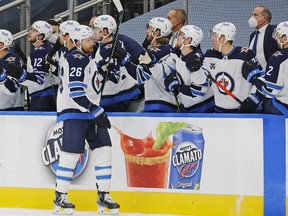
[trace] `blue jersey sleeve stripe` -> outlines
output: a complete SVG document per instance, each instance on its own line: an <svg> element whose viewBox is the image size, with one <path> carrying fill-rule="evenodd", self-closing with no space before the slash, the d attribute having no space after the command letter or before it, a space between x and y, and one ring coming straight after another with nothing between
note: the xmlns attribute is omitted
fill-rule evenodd
<svg viewBox="0 0 288 216"><path fill-rule="evenodd" d="M273 89L278 90L280 90L284 87L282 86L281 86L267 82L266 81L266 86Z"/></svg>
<svg viewBox="0 0 288 216"><path fill-rule="evenodd" d="M80 87L87 88L87 85L81 82L72 82L68 84L69 89L70 88L75 87Z"/></svg>
<svg viewBox="0 0 288 216"><path fill-rule="evenodd" d="M85 96L85 92L83 91L79 92L73 92L68 95L72 98Z"/></svg>

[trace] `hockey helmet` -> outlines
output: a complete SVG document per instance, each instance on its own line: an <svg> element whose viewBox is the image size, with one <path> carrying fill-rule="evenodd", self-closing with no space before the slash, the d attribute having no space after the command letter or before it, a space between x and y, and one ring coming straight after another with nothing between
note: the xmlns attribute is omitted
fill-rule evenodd
<svg viewBox="0 0 288 216"><path fill-rule="evenodd" d="M107 28L108 32L108 35L113 34L115 33L117 26L115 19L112 16L108 15L99 15L94 21L94 28L99 28L100 32L104 31L102 30L106 28Z"/></svg>
<svg viewBox="0 0 288 216"><path fill-rule="evenodd" d="M160 37L165 37L169 35L171 33L172 29L172 24L168 19L160 17L153 17L149 22L149 27L150 25L153 29L153 33L154 32L158 29L160 30Z"/></svg>
<svg viewBox="0 0 288 216"><path fill-rule="evenodd" d="M38 35L39 35L43 34L44 36L43 41L49 39L47 38L51 37L52 33L52 27L49 23L45 21L39 20L40 21L36 21L32 24L31 28L35 29L38 33Z"/></svg>
<svg viewBox="0 0 288 216"><path fill-rule="evenodd" d="M65 36L63 35L67 34L71 35L75 28L79 26L80 24L76 21L72 20L69 20L62 22L59 27L59 29L61 33L61 35Z"/></svg>
<svg viewBox="0 0 288 216"><path fill-rule="evenodd" d="M13 37L10 31L4 29L0 29L0 42L2 42L4 44L3 49L5 49L11 47L13 43Z"/></svg>
<svg viewBox="0 0 288 216"><path fill-rule="evenodd" d="M283 35L286 35L288 38L288 21L284 21L286 22L282 22L278 24L274 31L274 35L273 33L274 39L277 35L280 39Z"/></svg>
<svg viewBox="0 0 288 216"><path fill-rule="evenodd" d="M184 25L180 30L180 32L184 33L184 35L183 40L184 40L191 37L192 39L190 45L196 47L202 42L203 38L203 31L198 27L194 25Z"/></svg>
<svg viewBox="0 0 288 216"><path fill-rule="evenodd" d="M213 28L213 29L211 33L215 33L218 35L215 37L220 38L222 34L223 35L224 35L226 39L226 41L234 41L236 34L236 28L234 24L229 22L223 22L216 24Z"/></svg>
<svg viewBox="0 0 288 216"><path fill-rule="evenodd" d="M89 26L85 25L80 25L77 27L75 27L70 37L71 37L71 38L74 42L75 44L75 40L80 41L78 42L82 43L82 40L87 38L91 38L92 37L93 39L93 32L91 28Z"/></svg>

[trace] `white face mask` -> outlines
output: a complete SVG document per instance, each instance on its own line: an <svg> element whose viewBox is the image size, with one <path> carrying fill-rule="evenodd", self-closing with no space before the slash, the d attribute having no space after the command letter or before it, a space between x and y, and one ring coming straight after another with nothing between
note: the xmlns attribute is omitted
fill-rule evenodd
<svg viewBox="0 0 288 216"><path fill-rule="evenodd" d="M258 23L257 19L253 16L252 15L248 21L249 27L253 28L257 28L255 27L259 24Z"/></svg>

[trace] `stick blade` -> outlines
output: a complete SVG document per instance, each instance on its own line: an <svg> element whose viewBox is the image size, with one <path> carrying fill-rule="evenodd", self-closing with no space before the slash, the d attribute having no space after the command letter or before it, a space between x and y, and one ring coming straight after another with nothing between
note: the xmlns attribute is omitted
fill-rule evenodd
<svg viewBox="0 0 288 216"><path fill-rule="evenodd" d="M113 0L113 4L114 3L116 7L118 12L124 11L123 10L123 8L121 3L120 0Z"/></svg>

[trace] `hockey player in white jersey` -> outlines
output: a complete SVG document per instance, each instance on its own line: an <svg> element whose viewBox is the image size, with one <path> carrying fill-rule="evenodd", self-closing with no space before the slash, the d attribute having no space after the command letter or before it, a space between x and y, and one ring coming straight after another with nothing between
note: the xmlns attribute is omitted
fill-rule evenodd
<svg viewBox="0 0 288 216"><path fill-rule="evenodd" d="M198 71L202 63L201 59L202 53L197 47L201 42L203 38L203 33L201 29L194 25L187 25L182 27L178 36L176 45L169 57L165 61L157 63L152 67L148 65L149 70L148 71L154 78L165 78L163 90L170 92L170 98L166 97L166 101L175 102L178 104L178 111L185 112L209 112L214 105L213 98L211 93L206 94L210 87L206 77L198 76ZM148 55L142 55L140 58L140 63L145 64L152 62ZM160 94L156 90L153 94Z"/></svg>
<svg viewBox="0 0 288 216"><path fill-rule="evenodd" d="M119 205L109 195L111 179L112 151L111 146L112 146L108 130L111 127L110 122L103 108L99 105L101 97L100 90L103 77L97 70L95 62L90 60L89 54L93 52L94 42L93 33L92 29L84 25L77 26L70 36L76 46L67 55L66 60L63 65L62 89L58 96L59 98L57 106L58 121L63 121L63 139L58 168L56 174L56 196L54 200L54 213L58 214L62 213L61 209L67 214L72 214L75 207L68 199L67 194L77 162L81 153L84 153L85 147L85 138L92 150L92 154L96 161L95 167L96 183L98 191L98 198L97 203L99 207L98 212L101 214L105 213L105 209L108 209L110 214L118 214Z"/></svg>
<svg viewBox="0 0 288 216"><path fill-rule="evenodd" d="M108 15L102 15L97 17L94 21L94 33L96 41L101 44L95 54L95 61L97 65L99 71L104 74L108 74L103 91L101 100L101 104L107 112L111 112L116 111L120 112L127 111L131 101L141 93L137 85L126 72L126 70L121 62L115 60L115 58L111 58L112 48L116 31L117 25L115 20L112 16ZM131 61L137 64L136 60L137 60L140 53L145 51L137 42L130 38L124 35L119 35L116 45L117 49L114 53L117 53L117 51L120 47L127 50L130 54Z"/></svg>
<svg viewBox="0 0 288 216"><path fill-rule="evenodd" d="M24 95L23 90L18 83L14 77L10 79L7 75L5 68L10 64L15 64L21 66L19 58L13 53L10 49L13 43L13 37L10 31L4 29L0 29L0 69L1 73L0 84L0 111L24 111Z"/></svg>
<svg viewBox="0 0 288 216"><path fill-rule="evenodd" d="M261 76L262 72L252 64L247 61L246 66L242 71L243 77L247 79L251 83L257 87L257 100L253 100L245 101L246 109L250 109L247 111L253 112L257 106L257 104L263 101L263 112L270 114L276 114L288 116L288 86L287 82L288 72L288 21L286 21L278 24L275 30L274 35L276 41L280 50L274 53L268 60L266 68L264 77Z"/></svg>
<svg viewBox="0 0 288 216"><path fill-rule="evenodd" d="M152 63L155 63L159 61L164 61L168 57L172 50L172 46L169 44L169 40L168 36L171 34L172 28L172 24L168 19L160 17L153 17L149 22L149 26L146 31L147 39L150 43L147 50L152 58ZM152 76L151 75L151 79L147 80L144 84L145 100L144 112L176 112L177 109L174 98L169 92L165 91L164 78L157 79Z"/></svg>
<svg viewBox="0 0 288 216"><path fill-rule="evenodd" d="M52 26L45 21L39 20L34 22L31 26L27 37L28 41L32 44L31 50L27 60L27 72L30 73L37 72L44 76L44 83L40 86L30 82L28 83L23 82L23 85L27 85L31 100L30 107L30 111L56 111L56 103L55 99L57 91L51 86L58 84L56 79L49 72L49 64L46 63L46 56L49 51L53 46L48 42L48 38L52 35Z"/></svg>
<svg viewBox="0 0 288 216"><path fill-rule="evenodd" d="M56 79L49 72L49 65L46 61L46 56L49 51L52 47L48 40L52 33L52 26L45 21L38 21L34 22L31 26L27 36L28 40L32 45L30 54L27 60L27 68L19 68L15 67L15 64L10 64L11 68L6 71L10 73L10 75L15 77L22 86L27 86L30 97L30 111L56 111L56 103L55 99L57 90L52 86L58 84Z"/></svg>
<svg viewBox="0 0 288 216"><path fill-rule="evenodd" d="M252 84L242 77L242 66L245 61L250 61L255 63L257 67L261 68L252 50L245 47L235 47L233 44L236 34L236 28L234 24L229 22L222 22L217 24L216 24L210 32L211 40L213 47L205 53L203 63L205 68L210 71L211 76L225 87L242 101L249 97L252 100L256 98L255 94L252 91ZM215 100L215 112L229 113L238 112L243 112L242 108L238 109L240 104L215 84L214 82L212 86Z"/></svg>

